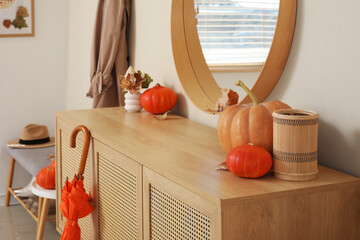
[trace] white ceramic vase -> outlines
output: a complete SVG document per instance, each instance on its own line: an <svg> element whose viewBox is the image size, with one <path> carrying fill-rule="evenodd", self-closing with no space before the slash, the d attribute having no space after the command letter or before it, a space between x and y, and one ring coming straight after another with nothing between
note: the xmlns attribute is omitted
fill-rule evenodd
<svg viewBox="0 0 360 240"><path fill-rule="evenodd" d="M140 99L141 93L136 93L130 94L132 93L128 92L125 95L125 109L129 112L139 112L142 108L140 104Z"/></svg>

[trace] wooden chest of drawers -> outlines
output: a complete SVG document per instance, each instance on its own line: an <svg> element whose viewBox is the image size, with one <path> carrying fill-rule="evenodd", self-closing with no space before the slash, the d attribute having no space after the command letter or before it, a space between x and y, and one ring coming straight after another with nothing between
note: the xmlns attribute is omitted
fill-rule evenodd
<svg viewBox="0 0 360 240"><path fill-rule="evenodd" d="M360 179L320 166L317 179L306 182L288 182L274 178L271 174L259 179L245 179L237 177L228 172L215 171L215 167L226 159L226 155L219 143L215 129L191 121L176 115L170 115L165 121L158 120L146 112L136 113L128 113L122 108L107 108L101 109L70 111L56 113L57 205L60 204L61 187L67 177L72 178L79 164L82 147L80 133L76 149L69 148L69 136L75 126L82 124L88 127L92 136L85 174L85 187L97 203L95 211L89 216L80 220L82 239L266 239L360 239ZM57 221L57 230L61 232L66 221L58 210Z"/></svg>

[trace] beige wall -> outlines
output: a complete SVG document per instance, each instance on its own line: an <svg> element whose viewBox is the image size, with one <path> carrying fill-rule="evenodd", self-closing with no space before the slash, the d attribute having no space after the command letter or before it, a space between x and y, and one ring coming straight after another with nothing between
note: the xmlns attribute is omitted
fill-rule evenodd
<svg viewBox="0 0 360 240"><path fill-rule="evenodd" d="M315 1L303 0L298 2L298 11L295 36L291 53L284 73L269 99L278 99L287 103L295 108L315 110L320 114L319 139L319 162L325 165L360 177L360 113L358 103L360 99L358 94L360 87L360 74L358 70L360 47L360 34L357 25L360 21L360 16L357 11L360 7L360 2L356 0L349 0L345 6L334 0L321 0ZM179 94L179 101L175 109L176 112L193 120L216 128L217 117L206 114L195 108L185 95L178 78L174 64L172 53L170 24L171 0L150 1L146 0L133 0L131 39L131 62L135 67L149 73L156 81L174 89ZM73 91L67 98L67 108L86 108L90 106L84 95L88 88L88 70L84 65L69 72L69 82L67 92ZM74 56L83 52L81 59L87 63L88 49L90 39L83 39L83 45L69 54ZM93 18L86 12L81 14L89 18L85 20L88 24L93 24ZM93 9L96 1L92 0L89 8ZM84 29L91 30L87 24ZM75 22L74 29L78 26ZM86 32L86 36L92 33Z"/></svg>
<svg viewBox="0 0 360 240"><path fill-rule="evenodd" d="M55 120L54 115L55 111L63 110L64 106L65 92L66 88L65 84L66 74L67 31L68 17L67 11L68 5L68 1L56 0L57 1L35 0L35 37L0 38L0 104L1 108L0 129L0 203L2 206L4 197L8 173L9 163L10 157L3 147L8 141L18 138L23 127L30 123L35 123L44 124L48 126L50 134L54 137ZM14 183L17 187L25 185L30 179L30 175L18 165L16 165L15 178Z"/></svg>
<svg viewBox="0 0 360 240"><path fill-rule="evenodd" d="M67 83L65 103L66 109L70 110L77 109L91 108L92 104L91 99L86 97L86 94L89 88L90 76L90 56L93 33L93 27L95 20L95 14L98 0L78 0L74 1L69 1L68 21L69 19L68 32L67 66L68 68L66 79Z"/></svg>
<svg viewBox="0 0 360 240"><path fill-rule="evenodd" d="M298 2L298 11L295 36L290 56L285 70L280 81L269 98L274 99L280 99L297 108L315 110L320 114L319 133L319 162L325 165L360 177L360 110L359 106L360 98L359 92L360 86L359 56L360 52L360 33L358 25L360 18L358 11L360 7L360 1L350 0L343 4L334 0L320 0L316 1L304 0Z"/></svg>

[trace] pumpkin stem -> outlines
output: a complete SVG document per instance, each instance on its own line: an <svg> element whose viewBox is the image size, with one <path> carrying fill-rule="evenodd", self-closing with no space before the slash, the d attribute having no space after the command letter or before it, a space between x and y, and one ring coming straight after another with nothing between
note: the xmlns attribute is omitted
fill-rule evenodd
<svg viewBox="0 0 360 240"><path fill-rule="evenodd" d="M158 83L155 85L158 87L162 86Z"/></svg>
<svg viewBox="0 0 360 240"><path fill-rule="evenodd" d="M252 100L254 106L258 105L258 101L256 97L246 85L240 80L239 80L235 82L235 85L238 86L242 87L250 97Z"/></svg>

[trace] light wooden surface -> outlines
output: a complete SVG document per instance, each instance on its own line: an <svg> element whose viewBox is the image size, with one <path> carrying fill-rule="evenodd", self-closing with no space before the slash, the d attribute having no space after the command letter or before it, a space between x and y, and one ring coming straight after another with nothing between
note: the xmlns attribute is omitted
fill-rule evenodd
<svg viewBox="0 0 360 240"><path fill-rule="evenodd" d="M142 223L143 219L142 196L142 166L136 162L100 142L95 139L94 144L95 162L94 167L95 172L94 199L96 203L95 213L97 217L94 220L94 225L100 227L95 232L95 237L92 239L143 239L143 232Z"/></svg>
<svg viewBox="0 0 360 240"><path fill-rule="evenodd" d="M158 206L152 208L151 189L155 189L154 194L160 194L162 200L192 208L203 213L210 218L212 235L211 239L237 239L241 236L251 240L253 235L258 239L336 239L343 231L347 239L357 239L360 235L360 214L360 179L320 166L317 178L306 182L290 182L277 179L270 173L259 179L246 179L235 176L229 172L215 171L215 167L226 159L226 154L221 146L215 129L196 123L176 115L170 114L167 119L162 121L145 112L128 113L122 107L99 109L57 112L57 133L63 134L76 125L83 124L90 130L94 147L90 149L93 154L89 178L93 178L92 192L99 192L98 183L100 175L111 178L114 174L107 175L105 170L99 170L99 162L116 169L120 167L137 177L137 184L143 184L142 200L144 217L142 222L144 239L148 239L151 223L151 211L160 210L162 217L172 213L166 212L167 205L162 203ZM103 210L103 214L112 215L113 210ZM92 216L95 222L101 217L98 213ZM112 209L113 205L109 204L103 209ZM74 168L78 167L78 162L74 161ZM86 227L99 226L93 223ZM62 155L60 148L57 157ZM137 199L141 198L138 192ZM119 221L114 221L115 226ZM56 164L62 164L57 160Z"/></svg>
<svg viewBox="0 0 360 240"><path fill-rule="evenodd" d="M144 168L143 172L144 174L143 188L144 198L144 239L163 239L167 237L167 239L209 239L198 233L210 231L208 233L211 239L221 239L221 211L219 206L163 177L150 169ZM158 200L152 200L151 188L155 188L161 194ZM161 223L160 218L169 219L169 223ZM191 233L191 228L197 228L196 234ZM198 216L205 218L210 222L205 221ZM151 235L154 231L159 233ZM180 208L178 205L182 205ZM184 237L184 235L189 238Z"/></svg>
<svg viewBox="0 0 360 240"><path fill-rule="evenodd" d="M146 112L134 113L128 113L122 108L106 108L102 109L71 111L57 113L57 117L72 124L81 123L88 127L93 137L144 166L157 172L167 178L215 203L225 204L234 200L248 201L266 194L281 196L305 190L310 187L322 189L331 188L333 184L347 184L353 182L359 182L359 179L350 176L321 166L319 167L320 173L314 181L294 183L276 179L269 174L262 178L253 180L240 178L228 172L215 171L215 167L220 163L226 160L226 154L222 148L217 136L216 129L199 124L179 116L170 114L167 120L163 121L158 120Z"/></svg>
<svg viewBox="0 0 360 240"><path fill-rule="evenodd" d="M223 226L223 239L245 239L268 240L277 240L281 239L288 240L292 239L321 240L355 240L360 239L360 214L359 216L360 204L359 198L360 190L358 184L357 187L353 186L343 187L328 191L313 191L303 194L291 195L278 198L259 200L243 204L236 204L223 208L222 212Z"/></svg>
<svg viewBox="0 0 360 240"><path fill-rule="evenodd" d="M41 216L42 206L43 208L43 202L44 198L43 197L39 197L38 200L38 216ZM40 221L37 221L37 232L38 232L40 224L39 225Z"/></svg>
<svg viewBox="0 0 360 240"><path fill-rule="evenodd" d="M7 186L6 191L5 203L5 207L9 206L10 199L11 193L12 184L14 172L15 163L15 159L12 157L11 156L10 162L8 176Z"/></svg>
<svg viewBox="0 0 360 240"><path fill-rule="evenodd" d="M186 93L194 104L201 109L205 109L209 106L212 106L218 99L212 99L208 97L205 91L203 91L201 85L198 83L196 74L193 69L191 60L189 54L187 50L187 42L185 34L184 14L183 1L181 0L172 0L171 27L171 32L173 55L177 70L177 73L182 82ZM210 80L210 83L216 88L215 80ZM218 96L220 96L220 90L215 88L215 91L219 91ZM212 74L208 75L213 79ZM206 62L199 62L204 64Z"/></svg>
<svg viewBox="0 0 360 240"><path fill-rule="evenodd" d="M44 197L41 206L41 208L38 222L37 231L37 236L36 240L42 240L43 238L45 226L46 220L48 213L50 201L52 199L45 198Z"/></svg>
<svg viewBox="0 0 360 240"><path fill-rule="evenodd" d="M171 28L173 55L178 75L187 95L196 106L200 109L207 112L208 106L212 106L217 101L220 96L220 90L209 69L204 58L197 33L194 9L194 1L176 0L172 0ZM291 47L294 32L296 17L297 0L281 0L280 2L278 18L273 40L267 59L257 80L251 90L257 97L259 102L263 102L270 94L278 81L285 67ZM247 96L239 102L244 103L251 102L250 98Z"/></svg>

